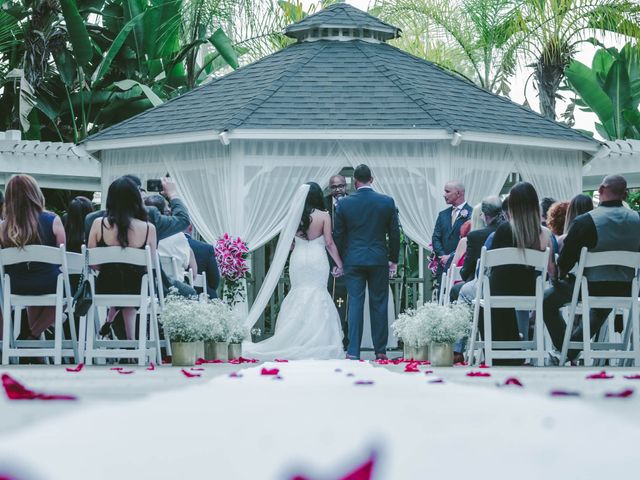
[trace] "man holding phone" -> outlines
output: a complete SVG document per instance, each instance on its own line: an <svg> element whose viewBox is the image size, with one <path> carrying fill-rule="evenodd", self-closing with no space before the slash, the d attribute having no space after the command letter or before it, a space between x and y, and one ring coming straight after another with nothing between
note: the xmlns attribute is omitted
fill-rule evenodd
<svg viewBox="0 0 640 480"><path fill-rule="evenodd" d="M190 224L190 219L187 208L183 201L179 198L176 185L171 178L167 176L160 179L161 191L162 195L169 201L169 205L172 215L166 215L155 207L151 206L146 207L149 222L155 225L158 241L185 230ZM105 215L105 210L100 210L90 214L85 219L85 237L86 237L94 220ZM123 175L127 178L134 182L143 194L142 183L138 176L130 175Z"/></svg>

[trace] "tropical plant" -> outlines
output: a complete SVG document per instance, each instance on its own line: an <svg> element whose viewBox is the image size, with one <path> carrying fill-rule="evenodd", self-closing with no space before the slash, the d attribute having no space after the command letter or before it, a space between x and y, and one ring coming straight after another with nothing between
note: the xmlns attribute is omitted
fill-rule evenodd
<svg viewBox="0 0 640 480"><path fill-rule="evenodd" d="M640 30L638 23L640 8L637 3L627 0L522 0L519 4L522 13L525 41L522 45L523 60L533 68L532 76L538 93L540 110L543 115L551 119L556 119L556 101L559 97L558 92L565 77L565 72L577 53L581 43L596 37L602 39L609 33L616 33L636 38L640 37Z"/></svg>
<svg viewBox="0 0 640 480"><path fill-rule="evenodd" d="M396 24L402 28L403 34L401 38L394 41L396 46L454 71L490 91L507 95L509 91L509 80L515 72L518 48L521 40L522 20L515 0L463 0L459 1L437 0L378 0L373 13L379 13L385 21Z"/></svg>
<svg viewBox="0 0 640 480"><path fill-rule="evenodd" d="M79 141L91 133L123 120L207 81L224 67L237 68L240 56L248 51L246 47L236 45L225 32L228 25L232 25L242 3L246 18L252 17L249 0L0 0L0 107L3 114L0 129L21 127L28 137L36 138Z"/></svg>
<svg viewBox="0 0 640 480"><path fill-rule="evenodd" d="M640 112L637 108L640 104L640 51L638 46L629 42L619 51L614 48L600 48L594 56L591 68L575 60L570 64L566 71L569 86L580 97L576 101L576 105L584 111L594 112L601 122L594 125L600 135L607 140L624 139L640 139Z"/></svg>

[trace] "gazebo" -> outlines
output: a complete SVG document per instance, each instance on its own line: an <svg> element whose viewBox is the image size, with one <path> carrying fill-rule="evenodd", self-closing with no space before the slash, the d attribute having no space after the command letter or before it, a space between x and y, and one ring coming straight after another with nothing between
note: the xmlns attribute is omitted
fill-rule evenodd
<svg viewBox="0 0 640 480"><path fill-rule="evenodd" d="M437 212L444 207L441 192L445 181L455 178L466 184L468 200L473 204L486 195L499 193L509 174L516 172L536 186L540 195L566 199L581 191L582 165L599 147L598 142L511 101L491 93L427 61L415 57L386 43L401 34L399 29L347 4L337 3L286 28L284 34L298 41L282 50L90 137L85 146L102 160L102 192L115 177L128 173L139 174L143 180L170 174L176 180L198 231L210 242L227 232L242 237L253 251L277 235L289 203L298 185L313 180L326 187L329 177L344 168L366 162L374 172L376 189L395 198L406 234L423 247L428 247Z"/></svg>
<svg viewBox="0 0 640 480"><path fill-rule="evenodd" d="M96 159L86 152L84 148L71 143L55 142L45 142L21 139L21 132L17 130L12 130L5 132L0 132L0 185L5 185L12 175L18 173L25 173L33 176L42 188L93 191L99 191L101 184L101 165Z"/></svg>
<svg viewBox="0 0 640 480"><path fill-rule="evenodd" d="M611 174L621 174L626 178L629 188L640 188L640 140L616 140L614 141L606 141L590 162L583 167L583 186L584 190L596 190L604 176Z"/></svg>

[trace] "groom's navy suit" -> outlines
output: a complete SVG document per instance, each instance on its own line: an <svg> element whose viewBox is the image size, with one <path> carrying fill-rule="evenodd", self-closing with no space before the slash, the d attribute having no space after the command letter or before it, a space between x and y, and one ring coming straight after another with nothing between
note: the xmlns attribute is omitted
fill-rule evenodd
<svg viewBox="0 0 640 480"><path fill-rule="evenodd" d="M343 260L345 277L349 298L348 316L349 330L349 339L348 354L359 358L362 335L365 288L368 284L372 337L375 354L385 354L388 337L388 304L389 272L388 261L398 263L400 240L397 211L393 198L378 193L367 187L362 187L352 194L339 200L334 217L334 239ZM386 241L388 236L388 248Z"/></svg>

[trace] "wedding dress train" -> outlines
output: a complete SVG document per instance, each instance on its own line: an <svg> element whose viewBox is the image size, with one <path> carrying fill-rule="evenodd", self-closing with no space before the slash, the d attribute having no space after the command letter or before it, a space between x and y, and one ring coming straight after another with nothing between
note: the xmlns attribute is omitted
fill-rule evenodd
<svg viewBox="0 0 640 480"><path fill-rule="evenodd" d="M274 336L259 343L248 343L243 346L245 356L266 360L272 360L277 358L288 359L322 359L345 358L342 343L343 334L338 313L326 286L329 273L329 265L323 236L310 240L306 240L296 236L294 249L291 255L289 270L291 289L283 301L277 318Z"/></svg>

